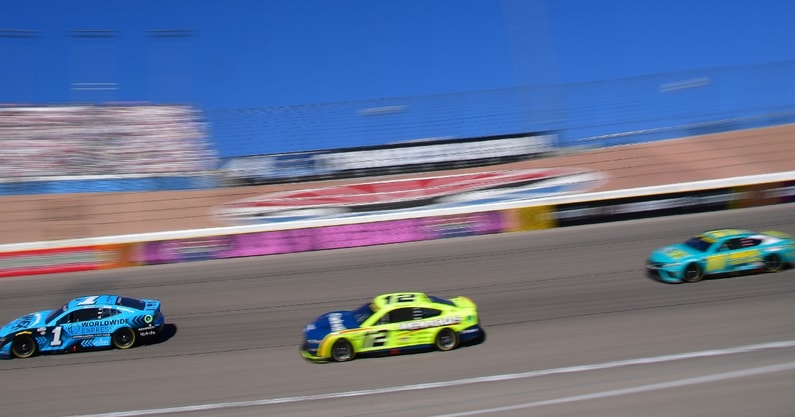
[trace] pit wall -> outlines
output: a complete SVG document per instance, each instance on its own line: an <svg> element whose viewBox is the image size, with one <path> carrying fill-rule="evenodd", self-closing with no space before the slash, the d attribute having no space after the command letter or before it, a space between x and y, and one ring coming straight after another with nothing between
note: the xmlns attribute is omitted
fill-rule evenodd
<svg viewBox="0 0 795 417"><path fill-rule="evenodd" d="M733 209L795 202L795 171L780 173L557 197L526 202L503 203L475 211L461 209L409 214L381 214L362 219L328 220L290 224L243 226L69 240L0 245L0 277L81 271L314 251L535 230L663 216Z"/></svg>

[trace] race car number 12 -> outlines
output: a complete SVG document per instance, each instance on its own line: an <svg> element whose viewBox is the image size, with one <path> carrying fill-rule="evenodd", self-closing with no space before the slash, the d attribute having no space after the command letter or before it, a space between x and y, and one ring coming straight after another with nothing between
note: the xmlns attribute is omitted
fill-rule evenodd
<svg viewBox="0 0 795 417"><path fill-rule="evenodd" d="M412 302L416 299L415 298L414 294L399 294L395 296L391 295L385 297L385 302L390 305L393 301L399 303L408 303Z"/></svg>

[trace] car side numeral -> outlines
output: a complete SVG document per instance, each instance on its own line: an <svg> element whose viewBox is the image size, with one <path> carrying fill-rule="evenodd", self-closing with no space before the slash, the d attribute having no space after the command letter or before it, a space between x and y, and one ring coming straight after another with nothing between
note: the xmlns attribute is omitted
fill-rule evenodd
<svg viewBox="0 0 795 417"><path fill-rule="evenodd" d="M50 346L59 346L62 344L61 335L62 331L62 327L58 326L58 327L53 328L52 332L53 336L51 343L50 341Z"/></svg>
<svg viewBox="0 0 795 417"><path fill-rule="evenodd" d="M371 347L381 347L385 345L388 331L386 330L382 330L378 331L369 332L365 333L364 347L368 348Z"/></svg>

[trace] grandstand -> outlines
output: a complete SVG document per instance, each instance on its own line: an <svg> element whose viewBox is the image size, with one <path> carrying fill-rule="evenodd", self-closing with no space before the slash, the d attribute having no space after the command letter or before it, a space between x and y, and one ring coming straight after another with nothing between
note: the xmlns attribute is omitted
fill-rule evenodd
<svg viewBox="0 0 795 417"><path fill-rule="evenodd" d="M206 125L197 109L184 105L107 104L103 105L79 105L33 106L7 105L0 108L0 178L22 180L45 177L111 176L138 175L182 175L214 169L216 164L215 152L211 149L206 132Z"/></svg>

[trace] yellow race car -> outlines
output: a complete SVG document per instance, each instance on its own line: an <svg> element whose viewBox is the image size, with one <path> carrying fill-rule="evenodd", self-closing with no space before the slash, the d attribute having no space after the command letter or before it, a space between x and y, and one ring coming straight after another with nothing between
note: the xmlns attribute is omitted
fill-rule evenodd
<svg viewBox="0 0 795 417"><path fill-rule="evenodd" d="M481 343L485 338L485 334L479 322L476 304L466 297L460 296L448 299L416 292L379 295L355 310L334 311L321 315L303 329L304 340L300 351L305 359L318 362L334 361L339 362L349 361L355 357L374 354L397 354L409 351L436 349L442 351L449 351L463 344Z"/></svg>

